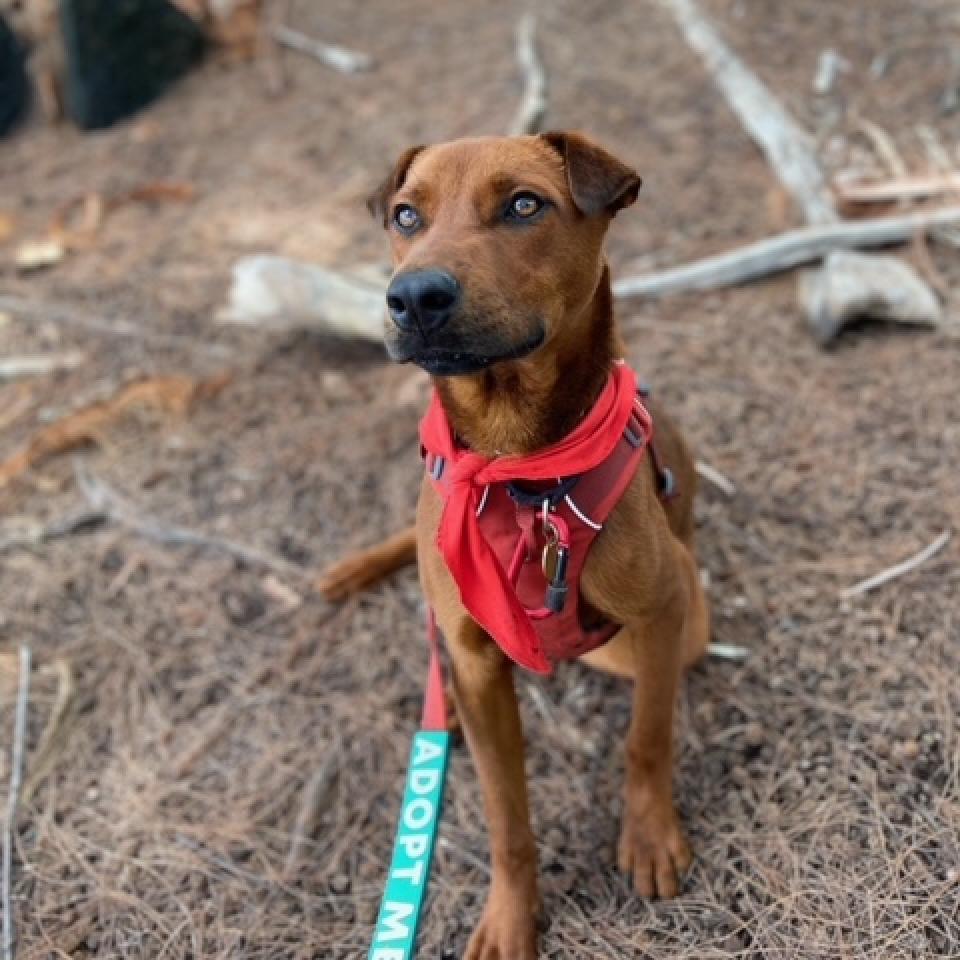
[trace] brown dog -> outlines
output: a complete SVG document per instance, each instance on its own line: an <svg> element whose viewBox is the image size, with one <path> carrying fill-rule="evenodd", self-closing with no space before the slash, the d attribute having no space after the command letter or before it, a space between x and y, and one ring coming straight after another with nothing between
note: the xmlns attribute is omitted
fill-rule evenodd
<svg viewBox="0 0 960 960"><path fill-rule="evenodd" d="M550 133L539 136L464 140L406 151L370 204L389 232L396 271L388 294L387 349L394 360L417 363L430 373L458 440L484 456L531 453L566 436L595 401L623 350L614 323L609 274L601 246L613 214L635 201L641 180L632 170L579 133ZM651 403L659 455L677 475L679 495L666 502L660 498L651 456L646 457L591 549L580 582L581 608L623 626L610 643L583 657L588 663L635 680L634 712L626 744L627 777L619 862L642 896L675 896L691 858L672 800L672 718L680 671L705 653L709 618L694 559L692 505L696 477L689 451L661 409ZM467 960L524 960L535 957L536 847L529 820L521 727L509 660L467 613L435 541L443 503L428 479L423 480L415 528L330 570L321 584L330 597L356 590L417 555L423 589L442 629L453 665L454 700L482 785L490 835L492 883L485 911L467 950Z"/></svg>

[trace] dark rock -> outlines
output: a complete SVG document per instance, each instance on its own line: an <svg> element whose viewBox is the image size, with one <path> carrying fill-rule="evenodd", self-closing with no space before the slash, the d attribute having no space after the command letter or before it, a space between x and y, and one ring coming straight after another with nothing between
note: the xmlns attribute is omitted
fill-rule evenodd
<svg viewBox="0 0 960 960"><path fill-rule="evenodd" d="M16 123L23 113L28 97L28 86L25 68L25 59L23 50L15 34L0 15L0 136L6 134Z"/></svg>
<svg viewBox="0 0 960 960"><path fill-rule="evenodd" d="M197 23L166 0L113 0L109 4L99 0L61 0L61 21L67 57L66 108L73 121L84 130L106 127L146 106L200 59L204 46L204 36Z"/></svg>

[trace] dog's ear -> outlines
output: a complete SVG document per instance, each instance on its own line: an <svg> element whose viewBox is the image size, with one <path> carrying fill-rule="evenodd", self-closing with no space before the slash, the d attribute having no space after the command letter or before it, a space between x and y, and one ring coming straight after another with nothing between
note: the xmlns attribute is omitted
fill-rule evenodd
<svg viewBox="0 0 960 960"><path fill-rule="evenodd" d="M591 216L606 213L612 215L635 202L642 182L636 172L582 134L574 132L546 132L540 136L563 157L569 189L575 204L584 215Z"/></svg>
<svg viewBox="0 0 960 960"><path fill-rule="evenodd" d="M424 149L424 145L418 145L405 149L399 157L389 175L373 193L367 198L367 207L372 215L383 222L385 228L387 225L387 214L392 196L402 186L408 171L415 157Z"/></svg>

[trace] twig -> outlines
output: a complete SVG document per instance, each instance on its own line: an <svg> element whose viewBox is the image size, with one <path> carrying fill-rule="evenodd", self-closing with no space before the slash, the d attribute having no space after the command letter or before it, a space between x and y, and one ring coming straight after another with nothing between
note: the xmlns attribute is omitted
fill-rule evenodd
<svg viewBox="0 0 960 960"><path fill-rule="evenodd" d="M923 144L929 160L932 167L942 173L947 173L952 171L954 167L949 154L936 130L928 124L917 124L914 129L918 137Z"/></svg>
<svg viewBox="0 0 960 960"><path fill-rule="evenodd" d="M76 369L86 361L86 355L76 350L58 354L13 356L0 358L0 380L11 379L28 376L40 376L59 371Z"/></svg>
<svg viewBox="0 0 960 960"><path fill-rule="evenodd" d="M290 844L282 875L285 881L293 875L300 860L310 830L316 818L317 813L337 775L339 758L341 753L341 743L338 738L331 746L326 756L303 789L299 810L291 836Z"/></svg>
<svg viewBox="0 0 960 960"><path fill-rule="evenodd" d="M883 247L908 241L917 231L931 231L934 227L960 223L960 206L888 217L799 228L716 255L656 273L621 279L612 286L616 297L657 297L681 291L715 289L754 280L822 259L831 251Z"/></svg>
<svg viewBox="0 0 960 960"><path fill-rule="evenodd" d="M545 70L538 56L535 43L536 20L533 14L528 13L519 20L516 29L516 58L522 70L524 79L524 89L521 102L510 128L510 135L533 134L539 132L547 109L547 84Z"/></svg>
<svg viewBox="0 0 960 960"><path fill-rule="evenodd" d="M857 127L869 141L875 152L886 166L892 176L898 178L906 177L908 172L907 167L890 135L877 123L861 117L857 122Z"/></svg>
<svg viewBox="0 0 960 960"><path fill-rule="evenodd" d="M736 487L734 483L713 466L701 460L697 460L695 464L696 471L699 476L711 483L728 497L733 497L736 493Z"/></svg>
<svg viewBox="0 0 960 960"><path fill-rule="evenodd" d="M196 546L221 551L244 562L301 578L307 576L307 572L293 563L260 550L228 539L210 536L192 529L167 525L145 514L135 505L129 502L99 478L95 476L78 457L74 462L74 470L78 488L91 506L109 518L144 538L166 545L179 546Z"/></svg>
<svg viewBox="0 0 960 960"><path fill-rule="evenodd" d="M143 323L134 324L119 320L109 320L82 312L73 307L54 303L40 303L24 298L8 295L0 295L0 310L19 316L72 326L98 333L116 336L133 338L142 343L150 343L160 346L203 353L217 357L226 357L232 355L232 350L226 346L208 343L200 339L173 335L151 333Z"/></svg>
<svg viewBox="0 0 960 960"><path fill-rule="evenodd" d="M271 34L278 43L289 48L312 57L325 65L344 73L350 74L370 70L375 63L369 55L339 46L323 43L283 24L279 24L272 27Z"/></svg>
<svg viewBox="0 0 960 960"><path fill-rule="evenodd" d="M724 659L736 662L742 662L748 659L750 653L749 648L738 645L722 643L709 643L707 646L707 654L715 658Z"/></svg>
<svg viewBox="0 0 960 960"><path fill-rule="evenodd" d="M9 790L3 829L2 891L0 895L3 911L3 960L14 960L14 922L12 910L12 876L13 842L24 760L24 748L29 696L29 681L31 654L29 647L22 645L19 651L19 678L15 717Z"/></svg>
<svg viewBox="0 0 960 960"><path fill-rule="evenodd" d="M107 518L101 510L84 509L54 520L46 524L31 522L19 530L8 533L0 532L0 553L10 550L32 547L74 534L88 531L105 522Z"/></svg>
<svg viewBox="0 0 960 960"><path fill-rule="evenodd" d="M866 204L904 199L919 200L941 194L960 190L960 171L929 176L902 177L887 181L863 183L839 182L834 183L834 190L841 202L849 204Z"/></svg>
<svg viewBox="0 0 960 960"><path fill-rule="evenodd" d="M56 750L61 733L67 729L65 721L75 696L75 688L72 669L68 660L58 659L54 664L58 677L56 700L33 756L29 774L24 784L22 798L24 803L29 803L36 788L48 774L53 765L56 755Z"/></svg>
<svg viewBox="0 0 960 960"><path fill-rule="evenodd" d="M847 599L870 591L895 579L913 570L921 565L941 551L951 538L951 531L943 531L935 540L919 552L907 559L845 589L840 592L841 599Z"/></svg>

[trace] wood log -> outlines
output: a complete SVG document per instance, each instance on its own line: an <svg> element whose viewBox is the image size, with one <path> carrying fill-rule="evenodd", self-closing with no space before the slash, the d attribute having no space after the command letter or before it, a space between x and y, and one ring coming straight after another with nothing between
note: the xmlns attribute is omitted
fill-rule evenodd
<svg viewBox="0 0 960 960"><path fill-rule="evenodd" d="M934 327L942 321L942 312L938 298L907 262L891 256L866 255L848 251L835 251L826 258L823 269L807 272L800 277L800 300L806 310L815 334L821 343L828 343L850 321L865 317L899 323Z"/></svg>
<svg viewBox="0 0 960 960"><path fill-rule="evenodd" d="M719 254L660 272L621 279L613 285L614 295L621 298L634 297L654 298L681 291L717 289L758 279L799 266L819 261L833 251L884 247L908 241L918 231L930 232L937 227L960 224L960 205L946 208L897 216L820 225L796 229Z"/></svg>
<svg viewBox="0 0 960 960"><path fill-rule="evenodd" d="M383 288L316 266L272 255L255 255L240 259L234 264L232 284L227 305L216 317L220 322L271 327L279 329L302 327L322 330L334 335L377 341L382 340L385 309Z"/></svg>

